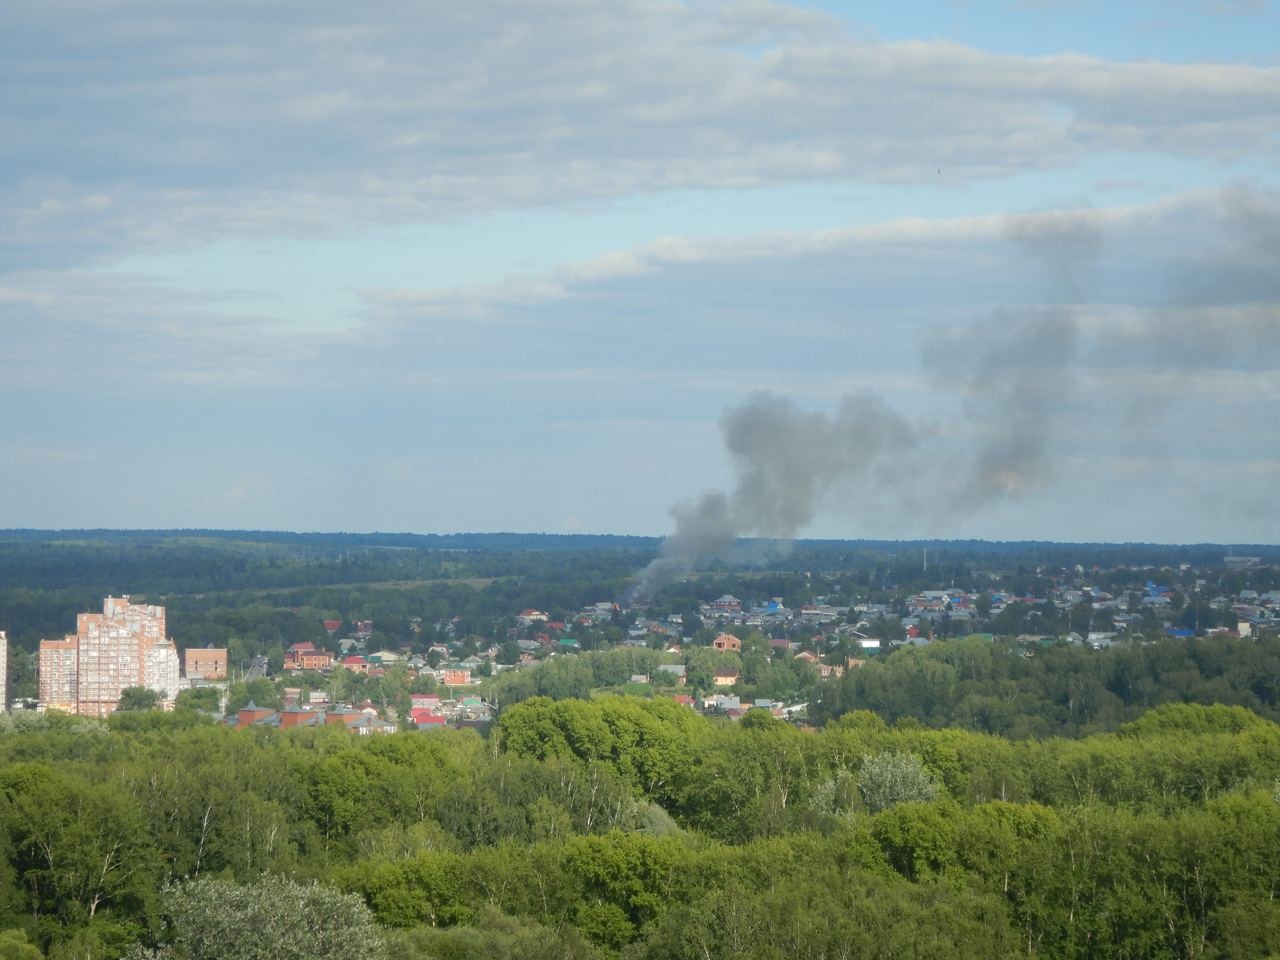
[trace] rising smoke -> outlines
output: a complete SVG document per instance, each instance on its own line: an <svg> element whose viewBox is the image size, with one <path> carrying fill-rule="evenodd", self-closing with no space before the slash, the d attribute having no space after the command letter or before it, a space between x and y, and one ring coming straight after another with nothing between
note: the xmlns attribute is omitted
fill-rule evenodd
<svg viewBox="0 0 1280 960"><path fill-rule="evenodd" d="M738 478L731 494L711 490L696 500L672 507L676 530L663 542L659 556L641 573L639 591L643 596L690 572L699 560L724 554L738 537L755 535L788 541L812 521L821 500L838 484L844 489L854 485L873 488L891 481L901 470L902 461L917 444L916 427L873 395L862 393L845 396L834 414L803 411L790 399L769 393L757 393L724 414L720 426Z"/></svg>
<svg viewBox="0 0 1280 960"><path fill-rule="evenodd" d="M641 572L636 593L646 596L691 572L701 560L725 555L739 537L758 536L788 542L813 521L817 510L838 491L846 512L892 511L900 516L927 503L966 513L1041 489L1052 479L1051 426L1071 391L1079 337L1075 312L1066 307L1023 314L1001 311L987 323L958 332L938 331L934 343L952 341L959 354L943 349L924 357L926 371L936 362L929 357L965 355L968 373L952 382L961 390L960 404L977 437L974 443L957 452L935 426L910 420L870 393L846 394L833 414L801 410L790 398L759 392L723 414L720 429L737 477L732 492L713 491L671 508L676 530L662 543L658 557ZM1075 290L1077 270L1097 251L1099 233L1089 214L1073 214L1011 220L1008 234L1049 272L1048 282L1068 295Z"/></svg>
<svg viewBox="0 0 1280 960"><path fill-rule="evenodd" d="M929 379L957 392L952 407L964 420L960 432L910 420L868 393L845 396L834 414L802 411L791 399L769 393L756 394L721 416L721 431L737 476L731 492L714 491L672 509L676 529L640 576L639 593L647 595L692 571L701 560L725 555L738 537L753 536L790 540L810 523L818 510L830 504L856 516L898 517L933 508L952 518L1046 490L1060 471L1055 439L1066 418L1076 415L1087 382L1107 406L1103 416L1129 435L1149 437L1162 405L1161 383L1180 396L1209 380L1249 384L1247 374L1270 379L1280 367L1280 196L1235 186L1218 194L1207 219L1217 229L1197 232L1192 245L1171 256L1164 302L1084 317L1081 281L1102 250L1102 217L1086 211L1011 217L1006 230L1052 307L998 310L985 321L962 329L931 331L921 364ZM1177 246L1172 238L1155 237L1162 250ZM1219 506L1227 494L1218 489L1210 499ZM969 438L958 445L954 432Z"/></svg>
<svg viewBox="0 0 1280 960"><path fill-rule="evenodd" d="M1053 428L1076 390L1075 365L1080 337L1076 315L1073 310L1064 308L1017 315L1003 314L974 332L987 345L976 350L969 373L961 380L962 408L976 438L945 486L934 497L945 500L953 511L968 514L1003 500L1029 495L1046 487L1056 471L1051 444Z"/></svg>

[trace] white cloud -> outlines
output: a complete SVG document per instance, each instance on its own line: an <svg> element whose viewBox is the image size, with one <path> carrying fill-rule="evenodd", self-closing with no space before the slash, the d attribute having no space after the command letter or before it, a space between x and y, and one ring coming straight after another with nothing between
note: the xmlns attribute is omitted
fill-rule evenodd
<svg viewBox="0 0 1280 960"><path fill-rule="evenodd" d="M372 223L404 223L522 205L582 204L669 188L749 186L819 179L894 182L930 181L942 167L954 181L1068 166L1086 154L1122 150L1221 160L1274 153L1280 121L1280 70L1237 64L1114 63L1074 54L1034 57L995 54L943 41L876 42L857 38L828 18L782 3L681 4L633 0L609 6L558 0L420 6L387 0L356 6L333 4L218 5L52 1L11 11L1 45L0 206L6 255L33 264L197 244L228 236L307 235Z"/></svg>

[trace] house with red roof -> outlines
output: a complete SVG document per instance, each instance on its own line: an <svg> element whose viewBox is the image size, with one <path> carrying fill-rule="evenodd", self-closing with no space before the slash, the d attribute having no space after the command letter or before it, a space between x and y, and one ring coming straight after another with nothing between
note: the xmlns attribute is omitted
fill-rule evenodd
<svg viewBox="0 0 1280 960"><path fill-rule="evenodd" d="M438 709L428 708L417 708L410 711L410 718L413 725L418 729L441 728L446 725L446 717Z"/></svg>

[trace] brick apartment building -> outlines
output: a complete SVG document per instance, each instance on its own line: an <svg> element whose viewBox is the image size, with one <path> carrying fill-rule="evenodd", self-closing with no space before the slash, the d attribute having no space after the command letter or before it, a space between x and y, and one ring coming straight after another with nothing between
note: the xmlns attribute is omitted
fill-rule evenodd
<svg viewBox="0 0 1280 960"><path fill-rule="evenodd" d="M75 636L62 640L45 640L40 642L38 658L38 701L46 707L72 713L77 712L78 640Z"/></svg>
<svg viewBox="0 0 1280 960"><path fill-rule="evenodd" d="M115 709L123 689L139 685L158 692L162 707L171 710L179 688L179 662L176 647L166 636L164 607L132 604L128 597L104 599L103 612L78 614L76 633L61 640L42 640L39 650L39 699L46 706L85 716L105 717Z"/></svg>

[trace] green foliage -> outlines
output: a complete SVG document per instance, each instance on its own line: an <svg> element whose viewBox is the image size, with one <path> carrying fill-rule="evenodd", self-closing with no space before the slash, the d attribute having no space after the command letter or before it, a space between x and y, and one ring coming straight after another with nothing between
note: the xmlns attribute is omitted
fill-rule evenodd
<svg viewBox="0 0 1280 960"><path fill-rule="evenodd" d="M74 772L59 770L41 761L11 763L0 769L0 832L4 834L9 862L25 893L28 915L38 921L49 921L71 929L92 921L102 911L113 910L129 917L147 914L159 866L157 854L139 810L124 793L108 785L83 779Z"/></svg>
<svg viewBox="0 0 1280 960"><path fill-rule="evenodd" d="M120 712L143 711L156 709L160 701L160 693L148 688L135 686L124 688L121 693L116 709Z"/></svg>
<svg viewBox="0 0 1280 960"><path fill-rule="evenodd" d="M139 933L138 924L120 923L99 918L87 926L71 932L67 938L53 941L48 948L48 960L114 960L129 949Z"/></svg>
<svg viewBox="0 0 1280 960"><path fill-rule="evenodd" d="M927 803L933 800L938 792L937 782L924 766L919 757L912 754L884 752L864 757L858 776L858 787L867 810L877 812L905 802Z"/></svg>
<svg viewBox="0 0 1280 960"><path fill-rule="evenodd" d="M230 684L227 695L226 711L228 715L236 713L251 702L259 707L277 710L283 707L283 695L276 685L264 678L251 681L249 683L237 682ZM347 675L348 671L335 671L339 675Z"/></svg>
<svg viewBox="0 0 1280 960"><path fill-rule="evenodd" d="M473 913L464 890L462 875L463 859L455 853L428 852L399 861L374 865L368 869L349 875L348 883L374 911L381 922L394 927L451 925L471 920Z"/></svg>
<svg viewBox="0 0 1280 960"><path fill-rule="evenodd" d="M573 926L549 928L535 922L509 916L488 906L476 918L474 924L443 929L430 926L420 926L389 936L390 955L406 960L537 960L595 960L602 955L583 939Z"/></svg>
<svg viewBox="0 0 1280 960"><path fill-rule="evenodd" d="M265 878L243 885L221 880L203 879L169 887L162 894L166 928L159 945L162 955L194 960L374 960L385 955L384 941L367 908L358 898L317 884L300 884L283 878Z"/></svg>
<svg viewBox="0 0 1280 960"><path fill-rule="evenodd" d="M6 703L23 699L34 700L38 694L37 656L17 646L10 646L8 652L8 690Z"/></svg>
<svg viewBox="0 0 1280 960"><path fill-rule="evenodd" d="M150 937L151 956L197 956L182 938L181 910L212 902L241 913L266 875L320 881L353 895L410 955L458 955L485 949L537 956L552 944L569 956L778 956L804 948L819 957L845 942L870 956L892 955L919 941L919 955L1006 955L1012 943L1045 957L1265 956L1275 942L1276 849L1280 849L1280 726L1231 708L1165 707L1117 732L1074 739L1019 739L912 724L886 725L877 715L852 711L820 731L805 731L761 713L741 724L705 719L669 700L605 696L593 701L532 699L506 709L489 742L468 730L358 738L341 729L232 730L187 711L122 714L105 723L47 714L0 720L0 927L23 928L48 956L114 959L128 941ZM226 927L227 915L210 913L198 923Z"/></svg>
<svg viewBox="0 0 1280 960"><path fill-rule="evenodd" d="M214 687L199 687L182 690L178 693L175 703L175 709L188 709L215 713L220 711L221 703L221 691Z"/></svg>
<svg viewBox="0 0 1280 960"><path fill-rule="evenodd" d="M768 957L828 958L833 957L884 958L912 957L924 960L964 957L1012 958L1021 952L1017 937L1007 925L1004 907L996 897L935 883L917 885L865 875L846 877L824 870L813 874L788 877L786 883L776 888L740 881L707 890L693 902L678 905L669 913L637 956L666 960L695 960Z"/></svg>
<svg viewBox="0 0 1280 960"><path fill-rule="evenodd" d="M1146 712L1136 720L1121 726L1119 732L1124 735L1139 736L1146 734L1183 734L1191 736L1210 734L1236 734L1251 730L1261 730L1267 728L1267 722L1251 711L1239 706L1207 705L1183 703L1171 703L1158 706Z"/></svg>
<svg viewBox="0 0 1280 960"><path fill-rule="evenodd" d="M956 726L1006 737L1080 736L1119 728L1151 708L1163 707L1170 712L1146 718L1148 724L1177 724L1188 729L1217 724L1223 729L1245 729L1256 718L1280 720L1280 638L1273 636L1257 640L1220 638L1164 639L1154 644L1119 645L1099 651L1064 643L1037 648L1033 657L1020 656L1013 644L975 637L898 650L821 685L810 712L818 723L831 723L850 711L869 709L892 724L911 716L932 727ZM1172 701L1201 707L1180 712Z"/></svg>
<svg viewBox="0 0 1280 960"><path fill-rule="evenodd" d="M666 797L669 783L691 761L699 720L692 712L670 700L660 699L649 702L627 697L608 696L592 701L570 700L557 702L546 698L531 699L504 711L499 720L500 741L504 749L521 756L539 759L557 758L607 762L640 791L652 798Z"/></svg>
<svg viewBox="0 0 1280 960"><path fill-rule="evenodd" d="M957 838L958 822L951 807L909 802L896 805L880 813L874 820L872 832L881 845L887 860L898 873L911 880L935 877L956 865L958 859Z"/></svg>
<svg viewBox="0 0 1280 960"><path fill-rule="evenodd" d="M24 931L14 929L0 930L0 960L44 960L44 954L34 945L30 943Z"/></svg>

